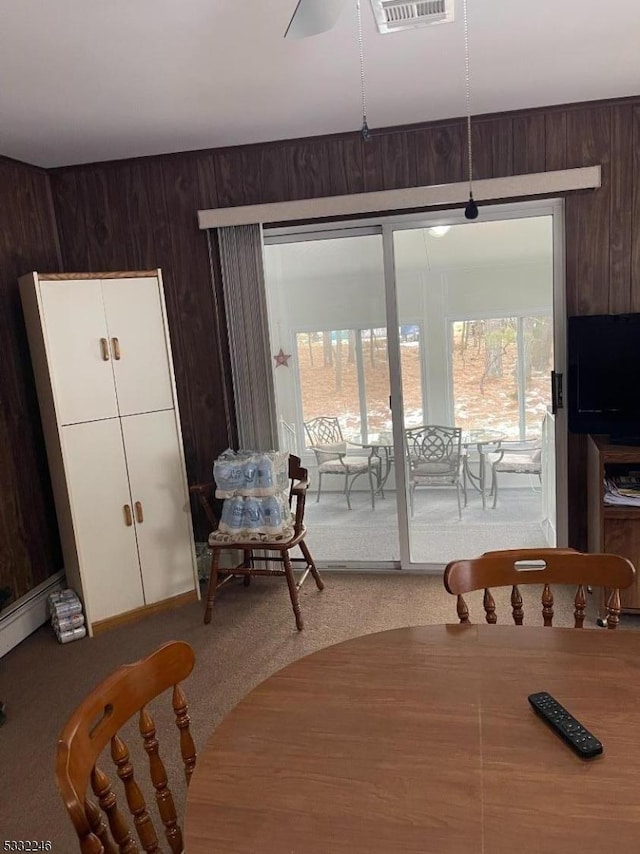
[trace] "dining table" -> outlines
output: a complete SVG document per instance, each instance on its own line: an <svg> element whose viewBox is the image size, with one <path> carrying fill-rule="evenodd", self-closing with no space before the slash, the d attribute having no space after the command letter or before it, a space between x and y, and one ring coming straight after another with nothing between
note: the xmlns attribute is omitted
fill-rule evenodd
<svg viewBox="0 0 640 854"><path fill-rule="evenodd" d="M459 624L405 627L354 638L303 657L266 679L233 708L201 751L187 796L184 849L191 854L514 854L591 854L612 851L631 854L640 848L640 633L631 630L575 629L511 625ZM603 743L603 754L593 759L581 760L531 708L527 696L546 690Z"/></svg>

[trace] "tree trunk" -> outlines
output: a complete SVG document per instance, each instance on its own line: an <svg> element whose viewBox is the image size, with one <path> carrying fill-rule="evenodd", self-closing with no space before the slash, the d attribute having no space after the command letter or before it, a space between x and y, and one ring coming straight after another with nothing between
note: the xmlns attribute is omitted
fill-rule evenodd
<svg viewBox="0 0 640 854"><path fill-rule="evenodd" d="M331 336L331 331L323 331L322 333L323 345L324 367L329 367L333 365L333 352Z"/></svg>
<svg viewBox="0 0 640 854"><path fill-rule="evenodd" d="M337 394L342 391L343 360L342 355L342 331L338 330L336 333L336 384L335 386Z"/></svg>

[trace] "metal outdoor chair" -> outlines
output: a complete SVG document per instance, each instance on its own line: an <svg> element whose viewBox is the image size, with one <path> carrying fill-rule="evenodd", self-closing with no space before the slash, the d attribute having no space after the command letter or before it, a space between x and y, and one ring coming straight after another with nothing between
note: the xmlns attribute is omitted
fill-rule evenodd
<svg viewBox="0 0 640 854"><path fill-rule="evenodd" d="M461 428L436 425L423 425L425 426L405 429L405 436L408 466L411 516L414 514L414 496L416 488L424 486L431 487L455 487L458 506L458 518L462 519L462 495L466 507L467 499L463 475L461 439Z"/></svg>
<svg viewBox="0 0 640 854"><path fill-rule="evenodd" d="M495 448L487 455L491 474L491 482L490 493L493 497L492 509L496 509L498 494L498 475L507 473L536 475L541 482L542 476L542 458L541 441L539 439L530 441L514 442L500 441Z"/></svg>
<svg viewBox="0 0 640 854"><path fill-rule="evenodd" d="M303 423L310 447L315 454L318 468L318 486L316 502L320 500L323 475L337 475L345 478L343 491L346 497L348 509L351 509L350 497L354 482L359 477L364 474L368 476L372 508L375 509L375 496L382 483L381 459L372 452L348 455L348 447L359 447L344 440L338 417L321 416Z"/></svg>

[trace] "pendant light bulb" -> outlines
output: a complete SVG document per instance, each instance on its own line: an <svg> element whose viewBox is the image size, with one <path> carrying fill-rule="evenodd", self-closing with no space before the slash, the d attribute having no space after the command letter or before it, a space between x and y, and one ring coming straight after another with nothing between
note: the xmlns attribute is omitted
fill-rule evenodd
<svg viewBox="0 0 640 854"><path fill-rule="evenodd" d="M464 214L466 219L472 220L477 218L479 213L478 207L475 201L474 201L472 193L470 193L468 202L465 208Z"/></svg>

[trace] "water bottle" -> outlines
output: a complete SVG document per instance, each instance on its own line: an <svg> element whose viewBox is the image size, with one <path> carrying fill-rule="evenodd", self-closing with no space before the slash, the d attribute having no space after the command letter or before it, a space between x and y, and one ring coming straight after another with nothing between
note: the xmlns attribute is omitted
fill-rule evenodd
<svg viewBox="0 0 640 854"><path fill-rule="evenodd" d="M258 494L263 496L272 494L274 490L274 479L273 462L271 458L268 454L264 454L258 459L257 470L257 482Z"/></svg>
<svg viewBox="0 0 640 854"><path fill-rule="evenodd" d="M244 481L242 489L244 495L255 495L257 488L257 476L258 468L256 460L254 456L252 456L243 464L243 473Z"/></svg>
<svg viewBox="0 0 640 854"><path fill-rule="evenodd" d="M244 500L241 496L237 496L230 500L229 523L229 533L237 537L241 534L243 525L244 505Z"/></svg>
<svg viewBox="0 0 640 854"><path fill-rule="evenodd" d="M242 464L237 461L231 460L219 460L214 463L214 479L216 483L217 489L220 493L232 494L241 489L244 484L244 473ZM222 495L217 496L222 498Z"/></svg>
<svg viewBox="0 0 640 854"><path fill-rule="evenodd" d="M242 528L249 534L253 534L258 533L261 525L261 515L260 504L257 498L250 497L244 498L244 504L242 520Z"/></svg>
<svg viewBox="0 0 640 854"><path fill-rule="evenodd" d="M263 499L262 504L265 532L271 534L278 534L282 533L282 515L279 502L276 496L272 495Z"/></svg>
<svg viewBox="0 0 640 854"><path fill-rule="evenodd" d="M228 498L224 500L221 517L219 523L218 530L223 533L229 533L231 529L232 505L232 499Z"/></svg>

